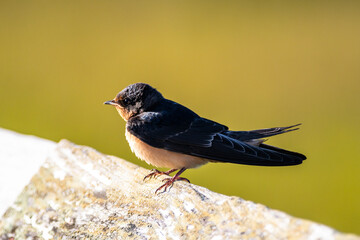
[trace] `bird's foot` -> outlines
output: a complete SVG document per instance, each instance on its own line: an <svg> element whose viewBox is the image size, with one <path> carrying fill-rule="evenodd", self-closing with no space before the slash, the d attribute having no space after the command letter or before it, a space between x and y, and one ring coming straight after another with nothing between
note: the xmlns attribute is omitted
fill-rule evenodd
<svg viewBox="0 0 360 240"><path fill-rule="evenodd" d="M180 177L177 175L173 176L175 177L167 178L166 178L161 181L166 182L163 185L158 188L155 192L155 194L162 189L164 189L163 192L166 192L169 187L171 188L173 185L175 181L187 181L189 183L191 182L186 178Z"/></svg>
<svg viewBox="0 0 360 240"><path fill-rule="evenodd" d="M172 169L168 171L164 172L160 171L156 169L153 169L151 170L152 172L144 177L143 181L144 181L148 178L150 179L154 177L156 177L160 175L165 175L169 176L169 174L177 170L178 169Z"/></svg>

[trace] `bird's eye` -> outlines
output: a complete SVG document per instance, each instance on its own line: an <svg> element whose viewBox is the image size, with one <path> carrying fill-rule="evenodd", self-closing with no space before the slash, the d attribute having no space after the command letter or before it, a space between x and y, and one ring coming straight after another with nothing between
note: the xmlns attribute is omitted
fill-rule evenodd
<svg viewBox="0 0 360 240"><path fill-rule="evenodd" d="M120 105L125 106L129 103L129 99L128 98L124 98L124 99L119 100Z"/></svg>

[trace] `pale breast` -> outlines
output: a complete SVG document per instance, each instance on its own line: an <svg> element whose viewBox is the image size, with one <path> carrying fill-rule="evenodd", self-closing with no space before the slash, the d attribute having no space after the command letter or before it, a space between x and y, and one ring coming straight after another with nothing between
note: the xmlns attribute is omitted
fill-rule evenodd
<svg viewBox="0 0 360 240"><path fill-rule="evenodd" d="M209 160L193 156L187 155L153 147L145 143L130 133L126 130L125 134L126 138L129 143L131 149L137 157L146 162L157 167L162 167L175 169L179 169L184 167L187 168L194 168L202 165L208 162Z"/></svg>

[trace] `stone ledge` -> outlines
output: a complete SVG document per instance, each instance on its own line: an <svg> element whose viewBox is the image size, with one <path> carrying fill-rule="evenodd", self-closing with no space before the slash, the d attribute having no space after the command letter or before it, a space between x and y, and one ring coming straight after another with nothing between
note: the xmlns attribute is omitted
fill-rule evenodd
<svg viewBox="0 0 360 240"><path fill-rule="evenodd" d="M205 188L182 182L178 182L166 193L155 195L154 190L159 186L161 177L143 183L142 179L149 171L119 158L102 154L89 147L76 145L63 139L51 153L45 162L11 207L10 206L0 221L0 239L8 239L12 236L16 239L172 239L331 239L360 239L354 235L341 233L329 227L306 220L295 218L284 213L237 197L231 197L212 192Z"/></svg>
<svg viewBox="0 0 360 240"><path fill-rule="evenodd" d="M49 153L55 149L57 143L34 136L21 134L8 130L0 128L0 217L5 212L9 205L15 201L16 197L20 194L24 187L28 184L30 180L36 173L45 160Z"/></svg>

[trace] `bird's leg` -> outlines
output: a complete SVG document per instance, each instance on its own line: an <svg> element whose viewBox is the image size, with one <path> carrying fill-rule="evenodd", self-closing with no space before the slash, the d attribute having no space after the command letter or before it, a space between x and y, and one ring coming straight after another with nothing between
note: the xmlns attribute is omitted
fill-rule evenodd
<svg viewBox="0 0 360 240"><path fill-rule="evenodd" d="M155 177L159 175L168 175L169 177L169 174L179 169L171 169L165 172L160 171L156 169L152 169L151 171L152 171L151 173L145 176L143 180L145 181L147 178L152 179L150 178Z"/></svg>
<svg viewBox="0 0 360 240"><path fill-rule="evenodd" d="M178 180L190 182L188 179L181 177L179 177L181 173L183 173L186 169L187 168L182 168L172 177L171 177L163 179L163 181L167 181L155 191L155 194L160 190L164 188L164 193L167 189L167 188L172 186L175 181L180 181Z"/></svg>

